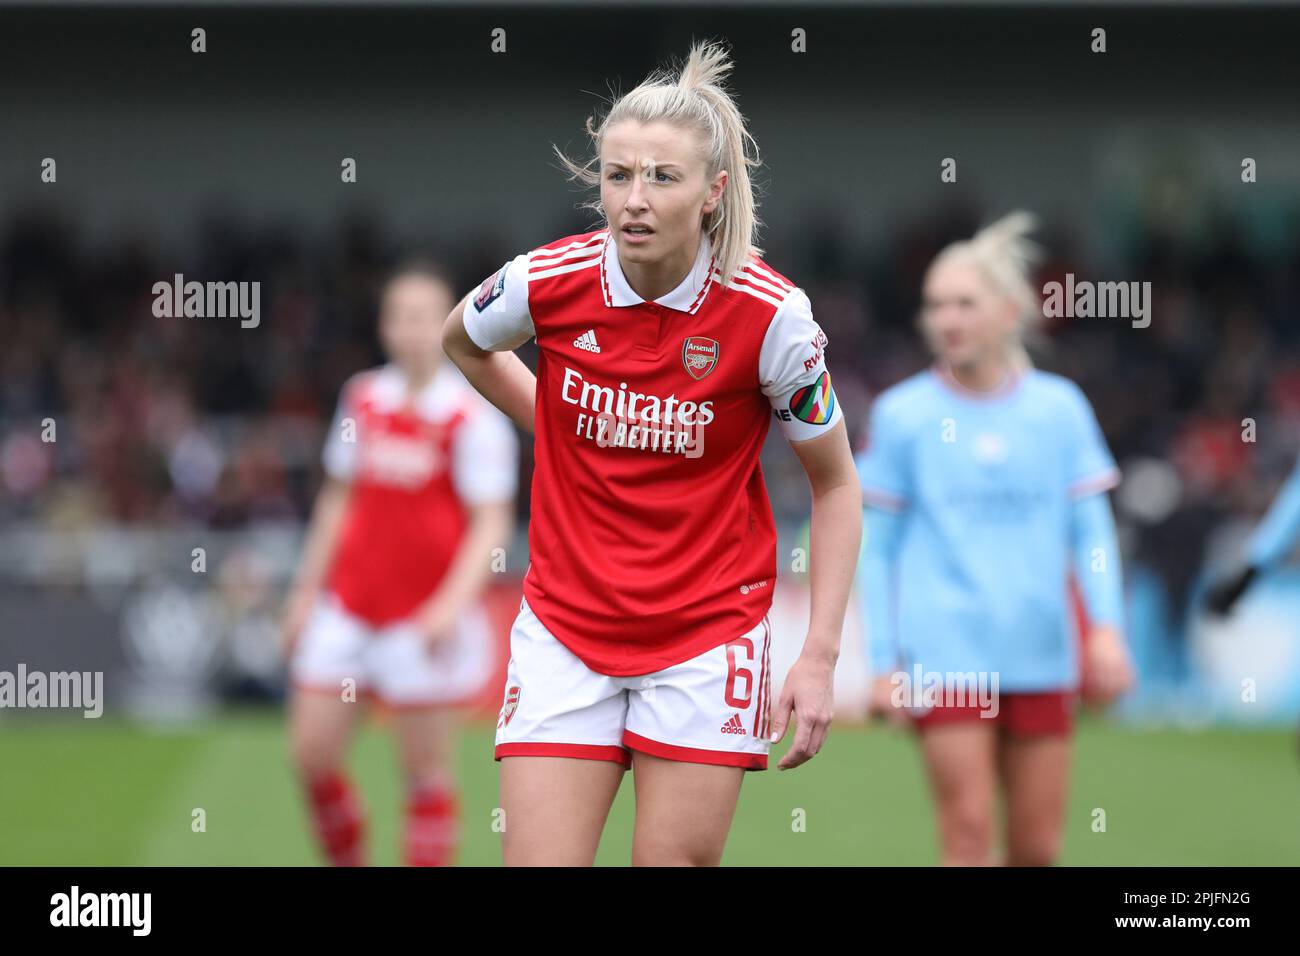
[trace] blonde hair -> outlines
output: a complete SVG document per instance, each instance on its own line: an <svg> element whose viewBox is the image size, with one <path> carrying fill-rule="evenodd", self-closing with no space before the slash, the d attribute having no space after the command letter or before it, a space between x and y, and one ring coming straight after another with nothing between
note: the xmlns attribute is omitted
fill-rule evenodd
<svg viewBox="0 0 1300 956"><path fill-rule="evenodd" d="M701 137L708 183L724 169L729 177L717 207L702 218L702 229L709 237L724 286L743 267L749 256L763 253L755 244L760 223L750 169L761 165L756 142L746 129L746 122L722 81L734 66L722 45L706 41L693 44L688 58L677 73L670 69L655 70L635 89L617 98L598 125L593 125L594 116L588 116L584 127L594 146L594 155L584 163L576 163L552 145L571 178L590 188L600 186L599 158L605 135L614 124L630 120L644 124L661 121L695 132ZM580 204L598 213L609 222L599 198Z"/></svg>
<svg viewBox="0 0 1300 956"><path fill-rule="evenodd" d="M993 289L1016 305L1018 310L1017 333L1011 345L1012 365L1022 369L1033 365L1024 342L1033 338L1041 311L1041 299L1033 280L1033 268L1042 258L1042 248L1028 236L1037 226L1036 216L1026 211L1015 211L986 226L970 239L951 243L936 256L933 264L951 260L967 261L978 269Z"/></svg>

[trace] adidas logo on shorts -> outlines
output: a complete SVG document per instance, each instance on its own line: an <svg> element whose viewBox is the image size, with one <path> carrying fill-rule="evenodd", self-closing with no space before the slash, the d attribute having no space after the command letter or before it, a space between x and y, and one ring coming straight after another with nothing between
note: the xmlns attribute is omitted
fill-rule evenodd
<svg viewBox="0 0 1300 956"><path fill-rule="evenodd" d="M729 720L720 728L721 733L730 734L747 735L738 714L733 714Z"/></svg>
<svg viewBox="0 0 1300 956"><path fill-rule="evenodd" d="M596 340L594 329L590 329L574 340L573 345L578 348L586 350L593 353L600 353L601 349Z"/></svg>

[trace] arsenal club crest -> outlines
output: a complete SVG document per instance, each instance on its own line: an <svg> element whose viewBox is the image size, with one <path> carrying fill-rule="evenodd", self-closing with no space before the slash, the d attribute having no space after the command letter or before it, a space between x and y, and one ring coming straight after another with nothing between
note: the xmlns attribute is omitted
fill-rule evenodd
<svg viewBox="0 0 1300 956"><path fill-rule="evenodd" d="M498 728L508 725L512 717L518 706L521 690L520 686L513 686L508 688L507 696L502 710L498 724Z"/></svg>
<svg viewBox="0 0 1300 956"><path fill-rule="evenodd" d="M684 365L687 372L694 380L700 380L707 376L715 367L718 359L720 346L715 339L699 336L691 336L684 340L682 356Z"/></svg>

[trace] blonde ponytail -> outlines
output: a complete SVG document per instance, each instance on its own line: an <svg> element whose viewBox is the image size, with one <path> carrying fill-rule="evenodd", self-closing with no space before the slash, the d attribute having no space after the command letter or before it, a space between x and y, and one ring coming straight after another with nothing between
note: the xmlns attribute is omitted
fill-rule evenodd
<svg viewBox="0 0 1300 956"><path fill-rule="evenodd" d="M1029 237L1037 225L1036 217L1025 211L1015 211L986 226L970 239L952 243L937 256L935 262L951 259L960 259L974 265L996 291L1015 304L1018 311L1017 333L1009 345L1012 364L1020 370L1033 365L1024 342L1034 337L1041 312L1041 299L1033 280L1033 270L1042 257L1042 248Z"/></svg>
<svg viewBox="0 0 1300 956"><path fill-rule="evenodd" d="M657 69L632 91L616 99L598 126L590 115L584 127L594 146L594 156L579 164L553 146L570 179L589 187L599 187L599 155L607 130L617 123L630 120L644 124L662 121L696 133L702 142L708 182L725 169L729 178L717 208L703 217L702 228L709 237L724 285L743 267L750 255L761 255L763 250L755 245L761 222L757 215L756 190L749 171L761 165L757 146L723 80L734 66L722 45L706 41L694 44L685 63L675 75L671 70ZM598 198L582 204L608 220Z"/></svg>

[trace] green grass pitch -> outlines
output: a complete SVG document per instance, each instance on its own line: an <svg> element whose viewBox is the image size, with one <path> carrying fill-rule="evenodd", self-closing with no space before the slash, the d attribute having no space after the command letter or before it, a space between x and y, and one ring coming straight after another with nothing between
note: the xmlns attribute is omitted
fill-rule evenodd
<svg viewBox="0 0 1300 956"><path fill-rule="evenodd" d="M315 865L316 859L287 760L281 716L267 710L224 717L182 730L162 732L108 720L0 723L0 865ZM1300 861L1300 770L1293 733L1285 730L1142 731L1085 719L1077 736L1063 865L1293 865ZM930 865L937 859L929 803L916 747L904 732L839 725L820 756L798 771L748 774L724 859L730 865ZM499 839L491 828L497 800L497 766L491 759L492 726L474 723L462 736L459 757L463 811L462 865L499 865ZM368 805L373 862L387 866L397 862L400 794L393 743L383 727L370 722L357 738L350 764ZM621 865L631 857L632 784L625 778L599 853L598 864ZM195 807L206 812L206 833L190 829ZM1095 807L1105 810L1106 832L1092 831Z"/></svg>

